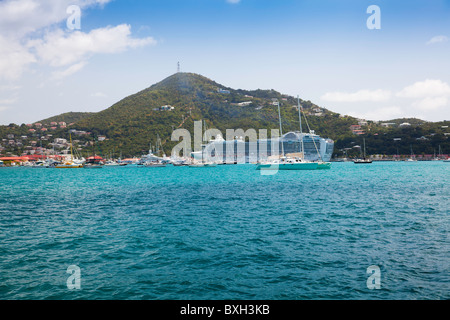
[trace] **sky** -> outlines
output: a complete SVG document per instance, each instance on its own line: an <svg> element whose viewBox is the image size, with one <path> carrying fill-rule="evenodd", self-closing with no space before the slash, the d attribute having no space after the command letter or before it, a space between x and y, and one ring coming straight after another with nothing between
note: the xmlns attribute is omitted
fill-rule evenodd
<svg viewBox="0 0 450 320"><path fill-rule="evenodd" d="M282 0L0 0L0 125L31 123L66 112L97 112L105 109L127 96L140 91L177 72L177 62L181 63L181 71L200 74L226 86L238 89L272 89L307 100L341 114L371 120L385 120L414 117L430 121L450 120L450 0Z"/></svg>

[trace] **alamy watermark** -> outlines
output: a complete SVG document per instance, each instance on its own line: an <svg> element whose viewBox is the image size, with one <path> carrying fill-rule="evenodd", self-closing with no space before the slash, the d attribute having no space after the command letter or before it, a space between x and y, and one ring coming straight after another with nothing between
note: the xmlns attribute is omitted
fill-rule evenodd
<svg viewBox="0 0 450 320"><path fill-rule="evenodd" d="M371 16L367 19L367 23L366 24L368 29L371 30L380 30L381 28L381 10L379 6L376 5L372 5L367 8L367 14L371 14Z"/></svg>
<svg viewBox="0 0 450 320"><path fill-rule="evenodd" d="M70 275L67 280L67 288L70 290L81 290L81 270L78 266L74 265L70 265L67 269L66 273L70 274Z"/></svg>
<svg viewBox="0 0 450 320"><path fill-rule="evenodd" d="M374 265L367 267L367 274L371 274L367 280L367 288L371 290L375 290L373 289L380 290L381 288L381 270L379 266Z"/></svg>
<svg viewBox="0 0 450 320"><path fill-rule="evenodd" d="M71 16L69 16L66 21L66 25L69 30L80 30L81 28L81 8L77 5L71 5L66 9L66 13Z"/></svg>
<svg viewBox="0 0 450 320"><path fill-rule="evenodd" d="M268 161L271 156L278 157L281 155L280 150L280 131L276 129L271 129L271 141L276 141L276 143L270 143L270 151L267 143L260 143L260 141L268 141L268 129L262 129L258 130L252 129L245 131L242 129L227 129L225 137L225 151L222 143L204 145L204 144L224 137L221 131L217 129L208 129L203 133L202 121L194 121L194 138L187 129L178 129L173 132L171 138L172 142L181 142L172 149L171 157L176 158L182 158L181 152L185 158L190 158L193 153L200 154L201 162L212 163L241 164L245 164L249 162L257 162ZM274 165L268 170L261 170L261 175L272 175L277 173L278 166ZM194 150L191 147L193 142Z"/></svg>

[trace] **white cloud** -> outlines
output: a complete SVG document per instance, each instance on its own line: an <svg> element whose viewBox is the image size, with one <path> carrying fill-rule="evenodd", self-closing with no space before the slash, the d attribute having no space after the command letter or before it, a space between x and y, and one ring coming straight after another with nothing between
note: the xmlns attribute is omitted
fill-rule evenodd
<svg viewBox="0 0 450 320"><path fill-rule="evenodd" d="M58 80L62 80L62 79L71 75L81 70L87 63L84 61L82 61L73 65L72 65L66 69L53 72L52 77L53 75L53 79Z"/></svg>
<svg viewBox="0 0 450 320"><path fill-rule="evenodd" d="M235 4L240 3L241 0L227 0L227 2L231 4Z"/></svg>
<svg viewBox="0 0 450 320"><path fill-rule="evenodd" d="M131 38L131 26L123 24L115 27L109 27L92 30L88 34L78 31L68 34L60 30L47 34L43 39L30 41L28 46L36 51L37 55L41 61L52 66L57 67L66 66L87 58L92 54L107 53L115 53L122 52L130 48L135 48L152 44L156 44L156 41L150 37L142 39Z"/></svg>
<svg viewBox="0 0 450 320"><path fill-rule="evenodd" d="M432 38L427 42L427 45L430 45L438 43L443 43L448 41L449 39L448 37L443 35L439 35Z"/></svg>
<svg viewBox="0 0 450 320"><path fill-rule="evenodd" d="M440 80L434 80L428 79L424 81L417 82L412 85L405 88L396 94L397 96L403 98L421 98L441 96L446 96L450 95L450 87L447 83Z"/></svg>
<svg viewBox="0 0 450 320"><path fill-rule="evenodd" d="M11 107L5 106L0 106L0 112L2 112L7 110Z"/></svg>
<svg viewBox="0 0 450 320"><path fill-rule="evenodd" d="M19 42L14 40L10 40L0 35L0 77L9 80L14 80L18 79L27 67L29 65L36 62L36 58L23 46Z"/></svg>
<svg viewBox="0 0 450 320"><path fill-rule="evenodd" d="M143 38L132 38L131 33L131 27L125 24L96 29L88 32L77 31L73 32L62 28L57 24L65 25L65 21L68 17L66 10L69 5L78 5L83 10L96 6L103 6L112 0L5 0L0 2L0 80L17 80L31 65L38 63L55 67L69 67L64 70L53 71L53 78L60 79L81 70L91 56L95 54L112 54L156 43L152 37Z"/></svg>
<svg viewBox="0 0 450 320"><path fill-rule="evenodd" d="M450 100L450 85L447 83L440 80L427 79L427 80L415 83L405 88L396 94L397 97L404 98L415 99L411 106L416 109L423 111L435 111L440 109L448 105Z"/></svg>
<svg viewBox="0 0 450 320"><path fill-rule="evenodd" d="M103 6L111 0L6 0L0 2L0 31L4 36L16 38L21 38L27 34L35 32L42 28L51 26L59 23L68 18L66 10L69 5L77 5L82 9L86 9L98 5Z"/></svg>
<svg viewBox="0 0 450 320"><path fill-rule="evenodd" d="M448 98L444 96L440 97L428 97L419 101L413 103L412 106L420 110L425 111L432 111L437 110L448 105L449 99L449 98Z"/></svg>
<svg viewBox="0 0 450 320"><path fill-rule="evenodd" d="M403 113L401 108L397 106L391 106L387 107L384 107L371 109L371 111L365 112L349 112L349 115L357 118L378 121L387 120L391 120L395 118L400 117Z"/></svg>
<svg viewBox="0 0 450 320"><path fill-rule="evenodd" d="M391 98L391 91L383 90L361 90L357 92L353 93L341 92L331 92L327 93L321 97L322 100L330 102L377 102L386 101Z"/></svg>

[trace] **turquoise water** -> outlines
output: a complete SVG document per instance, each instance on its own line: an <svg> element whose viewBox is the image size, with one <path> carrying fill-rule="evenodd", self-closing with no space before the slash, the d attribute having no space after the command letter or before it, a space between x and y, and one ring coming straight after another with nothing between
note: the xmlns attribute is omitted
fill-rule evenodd
<svg viewBox="0 0 450 320"><path fill-rule="evenodd" d="M450 165L442 162L356 164L350 163L334 163L331 171L284 171L272 176L263 176L250 165L203 168L174 167L160 168L140 168L124 167L95 170L74 169L70 170L19 168L0 168L0 299L159 299L218 300L229 299L252 300L341 299L450 299L449 181ZM66 269L73 264L81 269L81 290L68 290ZM367 268L373 265L379 266L381 273L381 290L370 290L367 286Z"/></svg>

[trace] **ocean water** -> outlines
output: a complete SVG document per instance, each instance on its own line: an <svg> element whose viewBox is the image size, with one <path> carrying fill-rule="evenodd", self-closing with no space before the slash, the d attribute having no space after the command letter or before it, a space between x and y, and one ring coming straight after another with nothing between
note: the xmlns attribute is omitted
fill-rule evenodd
<svg viewBox="0 0 450 320"><path fill-rule="evenodd" d="M262 176L252 165L222 166L215 168L194 168L182 167L150 168L116 167L97 170L72 169L68 170L21 168L0 168L0 299L24 299L217 300L228 300L395 299L450 299L450 240L449 236L450 180L450 164L442 162L397 163L382 162L369 165L355 165L351 163L334 163L330 171L284 171L272 176ZM69 290L67 268L74 265L80 269L80 289ZM379 289L368 289L369 266L379 266Z"/></svg>

